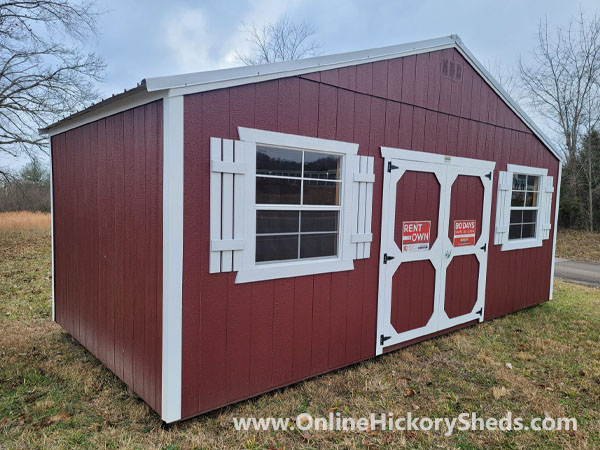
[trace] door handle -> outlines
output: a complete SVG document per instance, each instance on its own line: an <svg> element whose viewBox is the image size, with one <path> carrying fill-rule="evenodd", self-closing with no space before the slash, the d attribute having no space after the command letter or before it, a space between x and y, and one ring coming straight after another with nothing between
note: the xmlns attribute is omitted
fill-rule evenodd
<svg viewBox="0 0 600 450"><path fill-rule="evenodd" d="M450 258L451 257L451 253L448 249L445 254L446 258Z"/></svg>

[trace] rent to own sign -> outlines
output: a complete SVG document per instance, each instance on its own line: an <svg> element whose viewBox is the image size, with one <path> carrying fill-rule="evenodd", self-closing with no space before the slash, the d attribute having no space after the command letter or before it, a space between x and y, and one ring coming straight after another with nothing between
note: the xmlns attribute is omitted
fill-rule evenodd
<svg viewBox="0 0 600 450"><path fill-rule="evenodd" d="M408 221L402 223L402 251L418 251L429 250L431 221Z"/></svg>
<svg viewBox="0 0 600 450"><path fill-rule="evenodd" d="M475 245L476 220L454 220L454 234L453 245L454 247L467 246Z"/></svg>

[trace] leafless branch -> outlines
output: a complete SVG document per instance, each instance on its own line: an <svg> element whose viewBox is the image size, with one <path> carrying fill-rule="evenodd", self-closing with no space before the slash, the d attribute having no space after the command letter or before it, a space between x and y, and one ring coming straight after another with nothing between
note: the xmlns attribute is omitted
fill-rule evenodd
<svg viewBox="0 0 600 450"><path fill-rule="evenodd" d="M101 12L97 10L93 1L54 0L0 1L0 151L12 155L26 154L31 155L46 151L47 141L38 135L37 129L47 124L86 106L98 97L94 82L101 79L105 65L100 57L84 49L90 39L98 34L97 20Z"/></svg>
<svg viewBox="0 0 600 450"><path fill-rule="evenodd" d="M286 16L275 22L258 26L254 23L243 25L251 49L247 52L236 51L237 57L245 65L255 65L281 61L297 60L315 55L320 46L314 38L317 29L307 22L296 23Z"/></svg>

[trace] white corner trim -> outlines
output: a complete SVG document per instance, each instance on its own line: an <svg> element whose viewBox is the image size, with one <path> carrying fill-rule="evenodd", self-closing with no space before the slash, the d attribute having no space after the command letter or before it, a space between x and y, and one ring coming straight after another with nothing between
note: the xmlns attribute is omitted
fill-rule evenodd
<svg viewBox="0 0 600 450"><path fill-rule="evenodd" d="M462 166L493 170L497 162L470 158L456 157L447 155L430 153L418 151L394 148L386 147L381 146L381 154L383 158L400 159L410 161Z"/></svg>
<svg viewBox="0 0 600 450"><path fill-rule="evenodd" d="M507 171L509 172L521 174L536 175L543 176L547 176L548 170L547 168L532 167L528 166L519 165L511 164L507 164Z"/></svg>
<svg viewBox="0 0 600 450"><path fill-rule="evenodd" d="M559 207L560 197L561 179L562 175L562 162L559 161L558 175L558 179L556 183L556 187L555 192L556 192L555 201L555 208L554 229L553 238L552 257L551 270L550 283L549 300L553 300L553 289L555 268L556 250L558 222Z"/></svg>
<svg viewBox="0 0 600 450"><path fill-rule="evenodd" d="M238 127L238 132L240 140L252 142L259 144L271 145L326 152L350 154L358 154L358 144L320 138L316 138L298 135L274 132L257 129Z"/></svg>
<svg viewBox="0 0 600 450"><path fill-rule="evenodd" d="M52 320L56 322L55 299L55 245L54 241L55 237L54 224L54 205L53 182L53 164L52 141L49 137L50 157L50 198L51 220L51 240L52 262L51 274L52 280Z"/></svg>
<svg viewBox="0 0 600 450"><path fill-rule="evenodd" d="M162 419L168 423L181 419L182 332L182 284L183 262L183 192L184 158L184 98L180 97L165 97L163 101L164 125L163 164L163 289L162 330L162 395L161 399Z"/></svg>

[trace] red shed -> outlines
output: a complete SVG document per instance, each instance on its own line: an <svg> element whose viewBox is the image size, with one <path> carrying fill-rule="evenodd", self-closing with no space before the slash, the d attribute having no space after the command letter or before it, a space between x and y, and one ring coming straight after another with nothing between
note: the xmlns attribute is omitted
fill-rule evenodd
<svg viewBox="0 0 600 450"><path fill-rule="evenodd" d="M180 420L447 332L552 299L553 260L561 158L545 136L455 36L416 43L280 63L148 79L130 91L114 96L41 130L51 136L53 213L53 318L149 404L167 423Z"/></svg>

